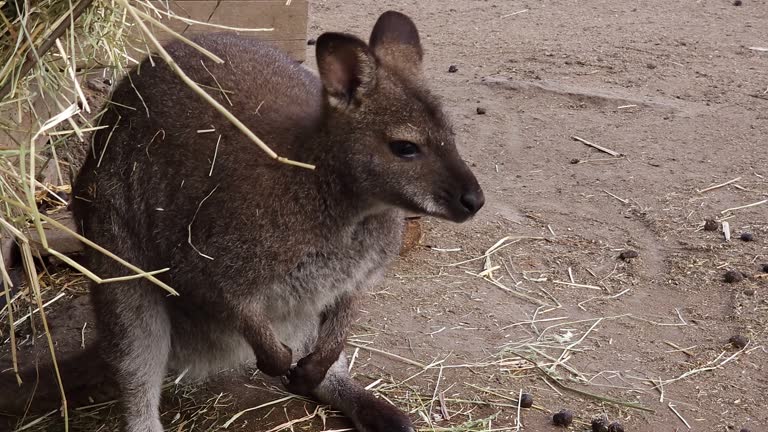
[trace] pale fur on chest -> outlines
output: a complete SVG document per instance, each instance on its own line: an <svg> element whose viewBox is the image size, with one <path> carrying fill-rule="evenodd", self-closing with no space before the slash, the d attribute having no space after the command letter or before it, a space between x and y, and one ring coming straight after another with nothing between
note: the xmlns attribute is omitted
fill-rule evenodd
<svg viewBox="0 0 768 432"><path fill-rule="evenodd" d="M261 302L269 313L270 319L275 325L298 315L318 315L341 295L356 290L367 289L380 281L387 267L398 254L402 225L399 213L389 212L382 215L371 216L323 244L313 245L302 257L294 268L281 280L265 291L267 295L261 298Z"/></svg>
<svg viewBox="0 0 768 432"><path fill-rule="evenodd" d="M402 218L400 212L389 212L385 214L369 218L335 237L335 241L317 245L307 250L294 268L251 299L251 304L243 304L242 313L265 313L278 339L293 350L294 362L308 354L313 348L317 335L321 313L341 295L350 291L367 289L380 281L387 267L398 254L402 227ZM215 322L187 322L188 326L174 329L174 350L172 362L174 368L181 370L188 369L191 376L202 377L213 371L252 362L253 352L243 337L229 323Z"/></svg>

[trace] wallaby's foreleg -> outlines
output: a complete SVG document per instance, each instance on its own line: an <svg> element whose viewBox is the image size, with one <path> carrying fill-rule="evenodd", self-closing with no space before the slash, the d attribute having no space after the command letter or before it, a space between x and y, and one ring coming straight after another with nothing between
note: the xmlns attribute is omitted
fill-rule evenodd
<svg viewBox="0 0 768 432"><path fill-rule="evenodd" d="M253 350L256 358L258 369L268 375L273 377L280 376L287 374L290 368L292 361L292 350L287 346L278 340L269 322L258 314L243 314L239 319L240 327L241 331Z"/></svg>
<svg viewBox="0 0 768 432"><path fill-rule="evenodd" d="M348 293L343 295L332 305L324 311L318 334L318 338L309 354L298 361L297 366L291 369L285 383L287 389L293 393L307 396L311 396L313 391L324 379L328 370L338 359L343 350L348 330L355 316L358 293Z"/></svg>
<svg viewBox="0 0 768 432"><path fill-rule="evenodd" d="M94 299L99 312L100 342L103 355L112 369L120 391L123 410L123 431L128 432L162 432L163 428L160 421L159 409L162 383L166 371L171 345L171 327L168 315L163 302L161 290L142 280L104 286L93 287Z"/></svg>
<svg viewBox="0 0 768 432"><path fill-rule="evenodd" d="M377 398L371 392L352 380L348 373L346 357L342 353L328 371L323 381L315 389L313 393L318 400L328 404L344 413L354 424L358 432L413 432L414 428L408 416L385 400Z"/></svg>

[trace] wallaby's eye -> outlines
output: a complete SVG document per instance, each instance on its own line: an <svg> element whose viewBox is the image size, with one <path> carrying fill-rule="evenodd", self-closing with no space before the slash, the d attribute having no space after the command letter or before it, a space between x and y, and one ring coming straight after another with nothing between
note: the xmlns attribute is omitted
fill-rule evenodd
<svg viewBox="0 0 768 432"><path fill-rule="evenodd" d="M418 146L412 142L406 141L394 141L389 144L391 150L396 156L407 159L412 159L419 155L421 152Z"/></svg>

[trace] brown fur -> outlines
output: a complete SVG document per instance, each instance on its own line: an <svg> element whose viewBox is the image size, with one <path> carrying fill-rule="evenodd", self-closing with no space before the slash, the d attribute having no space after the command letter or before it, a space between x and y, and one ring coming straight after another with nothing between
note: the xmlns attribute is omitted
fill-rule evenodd
<svg viewBox="0 0 768 432"><path fill-rule="evenodd" d="M319 78L278 51L246 37L219 34L197 38L197 42L227 61L216 65L185 44L171 44L167 50L194 81L210 88L223 87L232 103L230 110L280 155L317 165L316 171L292 167L270 160L228 121L185 86L164 63L144 63L117 87L102 123L111 126L96 133L93 146L75 186L73 209L85 236L144 269L171 268L157 277L180 291L174 298L144 279L93 287L92 296L97 313L101 350L119 384L126 432L161 432L158 410L161 380L169 369L188 369L198 375L255 358L258 368L269 375L284 376L289 390L309 394L342 410L361 432L413 431L407 416L353 382L347 374L342 347L361 292L380 278L386 267L398 254L404 211L435 216L461 222L472 216L483 204L482 190L454 147L453 132L437 100L428 91L420 72L422 50L415 25L401 13L387 12L376 23L369 46L351 35L328 33L317 41ZM89 252L87 266L104 278L127 274L125 270L101 254ZM417 154L403 154L403 141L419 146ZM228 106L219 90L209 92ZM201 135L197 130L211 128L216 132Z"/></svg>

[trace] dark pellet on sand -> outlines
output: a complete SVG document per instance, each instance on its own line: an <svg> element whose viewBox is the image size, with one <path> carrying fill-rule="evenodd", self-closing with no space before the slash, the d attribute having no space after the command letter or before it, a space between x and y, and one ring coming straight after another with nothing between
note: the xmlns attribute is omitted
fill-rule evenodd
<svg viewBox="0 0 768 432"><path fill-rule="evenodd" d="M620 253L619 258L626 261L632 259L636 258L640 255L637 251L631 250L627 250Z"/></svg>
<svg viewBox="0 0 768 432"><path fill-rule="evenodd" d="M753 234L746 232L745 232L741 234L740 237L741 240L746 242L750 242L754 240L754 238Z"/></svg>
<svg viewBox="0 0 768 432"><path fill-rule="evenodd" d="M749 340L745 336L741 335L734 335L729 339L729 343L730 343L735 347L739 349L743 349L748 344Z"/></svg>
<svg viewBox="0 0 768 432"><path fill-rule="evenodd" d="M580 161L580 159L576 158L574 158L570 160L570 163L573 164L578 164Z"/></svg>
<svg viewBox="0 0 768 432"><path fill-rule="evenodd" d="M533 406L533 397L531 394L527 393L523 393L521 396L520 401L520 406L523 408L529 408Z"/></svg>
<svg viewBox="0 0 768 432"><path fill-rule="evenodd" d="M608 423L607 419L600 417L602 418L596 418L592 420L591 424L591 428L592 432L608 432Z"/></svg>
<svg viewBox="0 0 768 432"><path fill-rule="evenodd" d="M311 46L316 45L316 39L312 38L311 38L307 40L307 45Z"/></svg>
<svg viewBox="0 0 768 432"><path fill-rule="evenodd" d="M742 0L734 0L733 3L734 6L742 6L743 3ZM742 432L744 432L743 430Z"/></svg>
<svg viewBox="0 0 768 432"><path fill-rule="evenodd" d="M711 219L707 219L705 222L704 226L704 230L709 231L715 231L717 230L719 225L716 221Z"/></svg>
<svg viewBox="0 0 768 432"><path fill-rule="evenodd" d="M624 432L624 429L622 425L618 422L612 422L608 427L608 432Z"/></svg>
<svg viewBox="0 0 768 432"><path fill-rule="evenodd" d="M762 270L764 273L768 273L768 262L767 264L763 264L762 266Z"/></svg>
<svg viewBox="0 0 768 432"><path fill-rule="evenodd" d="M448 69L449 74L450 73L454 73L458 71L458 67L455 65L450 65Z"/></svg>
<svg viewBox="0 0 768 432"><path fill-rule="evenodd" d="M562 427L567 427L571 425L573 421L573 413L568 410L564 409L559 412L553 415L553 421L554 425Z"/></svg>
<svg viewBox="0 0 768 432"><path fill-rule="evenodd" d="M728 283L736 283L740 282L744 279L744 275L741 272L733 270L729 270L731 271L726 272L724 276L724 281Z"/></svg>
<svg viewBox="0 0 768 432"><path fill-rule="evenodd" d="M478 113L476 114L482 115L486 114L486 108L481 107L477 107L476 112Z"/></svg>

